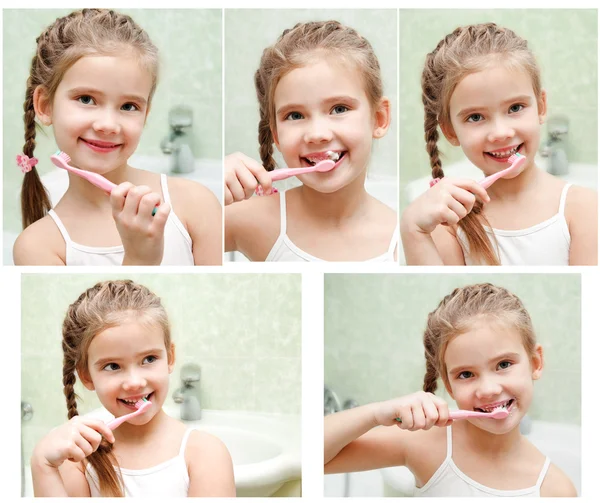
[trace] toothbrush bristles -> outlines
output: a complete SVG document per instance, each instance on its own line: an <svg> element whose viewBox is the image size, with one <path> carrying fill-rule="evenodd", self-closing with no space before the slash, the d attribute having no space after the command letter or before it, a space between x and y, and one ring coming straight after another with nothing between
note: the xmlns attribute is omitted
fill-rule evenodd
<svg viewBox="0 0 600 503"><path fill-rule="evenodd" d="M335 161L339 160L339 153L332 151L327 151L327 156L329 159L330 160Z"/></svg>

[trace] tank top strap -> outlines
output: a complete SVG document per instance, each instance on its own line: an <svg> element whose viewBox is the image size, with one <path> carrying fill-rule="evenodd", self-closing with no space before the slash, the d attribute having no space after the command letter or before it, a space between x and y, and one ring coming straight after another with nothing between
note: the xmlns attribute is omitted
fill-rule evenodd
<svg viewBox="0 0 600 503"><path fill-rule="evenodd" d="M545 462L536 483L536 488L539 490L544 479L546 475L550 465L550 458L546 456Z"/></svg>
<svg viewBox="0 0 600 503"><path fill-rule="evenodd" d="M280 235L284 237L287 231L286 212L286 206L285 191L281 191L279 201L280 199Z"/></svg>
<svg viewBox="0 0 600 503"><path fill-rule="evenodd" d="M565 209L567 193L569 189L572 184L568 182L564 187L561 193L559 209L559 214L564 215L564 209Z"/></svg>
<svg viewBox="0 0 600 503"><path fill-rule="evenodd" d="M70 245L72 242L68 233L64 225L56 213L53 209L48 210L48 215L53 219L65 241L67 245Z"/></svg>
<svg viewBox="0 0 600 503"><path fill-rule="evenodd" d="M185 431L182 441L180 449L179 456L182 457L184 456L187 443L190 435L193 430L194 432L194 428L190 427Z"/></svg>
<svg viewBox="0 0 600 503"><path fill-rule="evenodd" d="M447 452L446 459L451 459L452 455L452 427L448 425L447 430Z"/></svg>
<svg viewBox="0 0 600 503"><path fill-rule="evenodd" d="M168 203L171 205L170 197L168 189L167 176L166 174L162 173L161 176L161 188L164 201Z"/></svg>
<svg viewBox="0 0 600 503"><path fill-rule="evenodd" d="M393 254L398 244L399 240L399 222L396 226L391 239L389 247L387 253L392 255L393 257Z"/></svg>

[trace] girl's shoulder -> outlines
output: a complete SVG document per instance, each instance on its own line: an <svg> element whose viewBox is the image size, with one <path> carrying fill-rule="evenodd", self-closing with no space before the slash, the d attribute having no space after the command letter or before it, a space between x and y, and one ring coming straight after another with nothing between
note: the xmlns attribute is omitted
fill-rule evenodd
<svg viewBox="0 0 600 503"><path fill-rule="evenodd" d="M15 265L66 265L65 248L65 243L61 233L53 219L48 214L23 230L17 238L13 247L13 260Z"/></svg>
<svg viewBox="0 0 600 503"><path fill-rule="evenodd" d="M575 487L569 477L559 468L553 463L551 463L548 469L548 471L541 485L540 492L542 497L577 497L578 495Z"/></svg>

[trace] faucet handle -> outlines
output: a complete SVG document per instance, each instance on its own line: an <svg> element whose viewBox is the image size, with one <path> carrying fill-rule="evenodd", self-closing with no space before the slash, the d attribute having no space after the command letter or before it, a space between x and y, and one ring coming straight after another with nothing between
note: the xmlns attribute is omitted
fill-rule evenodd
<svg viewBox="0 0 600 503"><path fill-rule="evenodd" d="M192 383L200 381L201 371L200 365L195 364L191 363L189 364L185 364L182 368L180 372L181 380L186 385L191 385Z"/></svg>
<svg viewBox="0 0 600 503"><path fill-rule="evenodd" d="M186 105L180 105L172 108L169 112L169 124L172 128L180 130L182 128L191 126L193 121L193 112L192 108Z"/></svg>
<svg viewBox="0 0 600 503"><path fill-rule="evenodd" d="M556 139L567 134L569 130L569 122L568 117L561 115L549 117L547 125L548 134L551 138Z"/></svg>

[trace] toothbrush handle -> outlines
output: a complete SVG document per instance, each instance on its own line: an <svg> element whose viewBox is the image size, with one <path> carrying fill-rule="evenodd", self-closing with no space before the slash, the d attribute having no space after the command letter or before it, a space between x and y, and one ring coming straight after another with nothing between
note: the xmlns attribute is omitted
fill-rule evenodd
<svg viewBox="0 0 600 503"><path fill-rule="evenodd" d="M114 419L107 423L107 426L112 430L116 429L119 426L131 418L139 414L139 408L138 410Z"/></svg>
<svg viewBox="0 0 600 503"><path fill-rule="evenodd" d="M101 175L92 172L84 171L81 174L82 177L89 181L89 182L105 191L109 195L116 186L117 185L111 182Z"/></svg>
<svg viewBox="0 0 600 503"><path fill-rule="evenodd" d="M461 410L455 410L450 412L450 419L456 420L465 419L472 417L478 417L482 415L484 413L475 412L477 411Z"/></svg>
<svg viewBox="0 0 600 503"><path fill-rule="evenodd" d="M498 172L491 175L485 178L478 183L485 189L489 188L492 184L503 176L508 170L512 169L512 164L510 167Z"/></svg>
<svg viewBox="0 0 600 503"><path fill-rule="evenodd" d="M316 171L315 167L309 167L305 168L298 168L280 169L269 173L272 181L276 181L286 179L290 177L304 174L309 173Z"/></svg>

